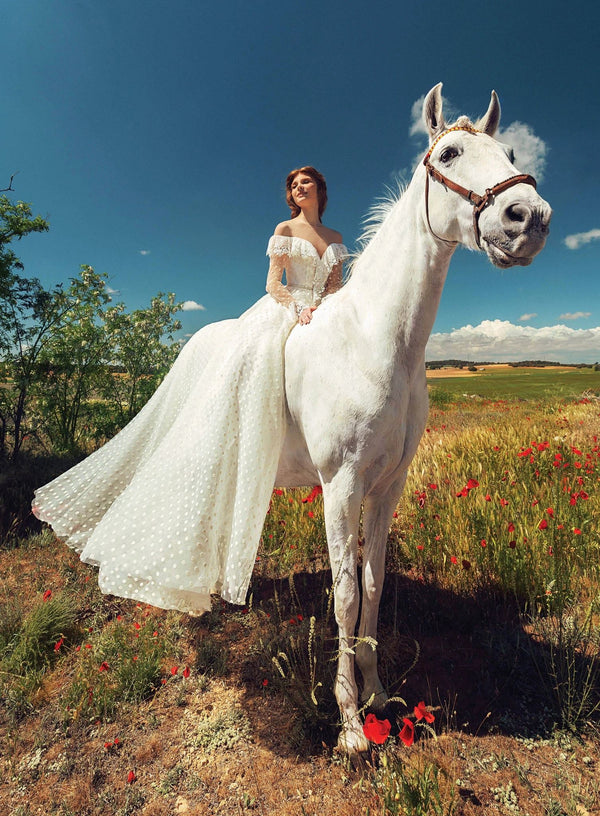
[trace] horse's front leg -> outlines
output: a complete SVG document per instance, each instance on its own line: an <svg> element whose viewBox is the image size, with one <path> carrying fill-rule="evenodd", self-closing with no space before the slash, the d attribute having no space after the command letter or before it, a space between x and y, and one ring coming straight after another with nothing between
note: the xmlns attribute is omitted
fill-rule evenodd
<svg viewBox="0 0 600 816"><path fill-rule="evenodd" d="M339 471L331 481L323 483L324 512L328 544L333 580L335 618L338 626L339 636L338 666L334 690L340 711L342 727L337 746L350 755L368 750L368 742L362 730L362 722L358 712L358 691L355 678L354 663L355 631L359 605L359 593L357 571L357 540L362 491L349 472Z"/></svg>
<svg viewBox="0 0 600 816"><path fill-rule="evenodd" d="M356 657L363 679L362 702L377 710L383 708L388 698L378 675L376 646L378 613L385 574L385 558L388 533L394 510L406 479L406 473L385 495L372 495L365 498L363 516L363 531L364 537L362 583L362 606Z"/></svg>

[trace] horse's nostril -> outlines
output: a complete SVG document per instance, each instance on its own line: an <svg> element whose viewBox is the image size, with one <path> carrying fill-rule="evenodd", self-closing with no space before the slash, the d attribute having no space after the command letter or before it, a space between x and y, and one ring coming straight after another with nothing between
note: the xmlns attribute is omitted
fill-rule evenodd
<svg viewBox="0 0 600 816"><path fill-rule="evenodd" d="M513 223L522 223L526 221L530 211L524 205L518 204L513 204L506 208L505 215L508 220Z"/></svg>

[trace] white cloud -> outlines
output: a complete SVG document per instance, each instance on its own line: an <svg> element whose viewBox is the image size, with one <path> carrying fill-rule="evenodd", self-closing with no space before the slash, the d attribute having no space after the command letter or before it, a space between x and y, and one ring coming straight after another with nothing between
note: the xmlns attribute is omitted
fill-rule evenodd
<svg viewBox="0 0 600 816"><path fill-rule="evenodd" d="M143 256L146 256L151 254L151 251L149 250L143 249L145 250L139 250L139 254Z"/></svg>
<svg viewBox="0 0 600 816"><path fill-rule="evenodd" d="M576 329L560 324L539 328L513 325L509 321L495 320L483 320L478 326L468 325L447 333L435 333L431 335L426 351L427 360L454 359L506 362L534 359L556 360L562 362L595 362L600 357L600 326L588 329Z"/></svg>
<svg viewBox="0 0 600 816"><path fill-rule="evenodd" d="M105 286L105 292L110 295L116 295L120 294L120 290L115 289L109 286Z"/></svg>
<svg viewBox="0 0 600 816"><path fill-rule="evenodd" d="M587 318L591 316L591 312L587 312L577 311L579 312L569 313L571 312L564 313L559 316L559 319L564 320L578 320L582 318Z"/></svg>
<svg viewBox="0 0 600 816"><path fill-rule="evenodd" d="M519 322L527 322L536 317L537 317L537 313L525 313L518 318Z"/></svg>
<svg viewBox="0 0 600 816"><path fill-rule="evenodd" d="M578 233L567 236L564 240L564 242L569 249L576 250L582 246L594 240L600 239L600 229L596 228L586 232Z"/></svg>
<svg viewBox="0 0 600 816"><path fill-rule="evenodd" d="M548 150L548 146L540 137L536 136L530 125L515 121L505 129L501 128L496 135L497 139L510 145L515 153L515 166L522 172L531 174L539 181L543 178Z"/></svg>
<svg viewBox="0 0 600 816"><path fill-rule="evenodd" d="M182 310L184 311L205 310L205 307L203 305L192 300L188 300L183 302L182 306Z"/></svg>

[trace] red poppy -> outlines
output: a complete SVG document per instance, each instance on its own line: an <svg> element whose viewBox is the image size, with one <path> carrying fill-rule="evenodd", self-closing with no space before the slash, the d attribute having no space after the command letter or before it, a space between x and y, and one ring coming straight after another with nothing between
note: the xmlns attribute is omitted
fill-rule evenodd
<svg viewBox="0 0 600 816"><path fill-rule="evenodd" d="M54 651L57 652L59 651L64 642L64 639L61 637L58 642L54 645Z"/></svg>
<svg viewBox="0 0 600 816"><path fill-rule="evenodd" d="M178 670L178 666L174 666L172 667L171 667L170 671L173 676L177 674Z"/></svg>
<svg viewBox="0 0 600 816"><path fill-rule="evenodd" d="M52 590L48 589L44 592L43 596L43 600L44 602L49 600L52 596Z"/></svg>
<svg viewBox="0 0 600 816"><path fill-rule="evenodd" d="M269 682L267 678L264 678L262 681L262 685L263 687L267 687Z"/></svg>
<svg viewBox="0 0 600 816"><path fill-rule="evenodd" d="M458 563L456 556L451 556L450 559L451 563L456 564Z"/></svg>
<svg viewBox="0 0 600 816"><path fill-rule="evenodd" d="M135 773L132 769L128 774L127 779L127 784L131 784L136 781L137 778Z"/></svg>
<svg viewBox="0 0 600 816"><path fill-rule="evenodd" d="M418 722L424 718L426 722L431 724L435 719L434 715L426 708L424 701L420 701L414 708L414 715Z"/></svg>
<svg viewBox="0 0 600 816"><path fill-rule="evenodd" d="M190 674L190 670L189 666L186 666L183 671L182 674L185 679L189 678Z"/></svg>
<svg viewBox="0 0 600 816"><path fill-rule="evenodd" d="M414 725L412 721L407 718L403 718L404 725L398 736L406 746L412 745L414 741Z"/></svg>
<svg viewBox="0 0 600 816"><path fill-rule="evenodd" d="M515 540L511 540L510 542L509 540L509 545L508 545L511 549L515 549L516 547L516 542Z"/></svg>
<svg viewBox="0 0 600 816"><path fill-rule="evenodd" d="M551 517L554 517L554 512L553 508L550 507L546 509L547 514Z"/></svg>
<svg viewBox="0 0 600 816"><path fill-rule="evenodd" d="M314 514L313 512L309 510L307 515L308 515L309 518L314 518Z"/></svg>
<svg viewBox="0 0 600 816"><path fill-rule="evenodd" d="M363 731L368 740L377 744L383 744L387 739L391 730L391 725L388 719L379 720L373 713L369 713L366 717L363 726Z"/></svg>
<svg viewBox="0 0 600 816"><path fill-rule="evenodd" d="M514 532L515 528L514 523L510 522L508 525L508 532Z"/></svg>
<svg viewBox="0 0 600 816"><path fill-rule="evenodd" d="M547 529L548 525L548 522L544 519L542 519L538 525L538 529L543 530Z"/></svg>
<svg viewBox="0 0 600 816"><path fill-rule="evenodd" d="M480 543L481 545L481 547L485 548L487 545L487 541L484 539L482 539Z"/></svg>
<svg viewBox="0 0 600 816"><path fill-rule="evenodd" d="M577 535L581 535L582 533L581 529L577 528L574 528L573 531L574 534Z"/></svg>
<svg viewBox="0 0 600 816"><path fill-rule="evenodd" d="M312 503L317 495L323 494L322 488L319 484L313 488L313 489L309 495L302 499L302 503Z"/></svg>
<svg viewBox="0 0 600 816"><path fill-rule="evenodd" d="M438 486L434 483L431 483L427 485L428 488L432 490L437 490Z"/></svg>
<svg viewBox="0 0 600 816"><path fill-rule="evenodd" d="M99 672L101 672L108 671L110 668L109 663L108 665L107 661L103 661L100 666L99 668Z"/></svg>
<svg viewBox="0 0 600 816"><path fill-rule="evenodd" d="M140 630L141 629L141 625L137 622L134 622L134 626L136 630Z"/></svg>
<svg viewBox="0 0 600 816"><path fill-rule="evenodd" d="M503 506L507 506L509 503L509 501L503 498L500 498L500 504Z"/></svg>
<svg viewBox="0 0 600 816"><path fill-rule="evenodd" d="M485 501L490 502L492 499L490 494L486 494L485 499Z"/></svg>

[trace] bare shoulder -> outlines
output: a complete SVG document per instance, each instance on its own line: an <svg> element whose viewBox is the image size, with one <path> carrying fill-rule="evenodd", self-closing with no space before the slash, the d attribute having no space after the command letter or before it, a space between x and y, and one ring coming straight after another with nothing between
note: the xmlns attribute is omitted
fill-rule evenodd
<svg viewBox="0 0 600 816"><path fill-rule="evenodd" d="M276 225L274 232L274 235L285 236L289 237L293 235L290 221L283 221Z"/></svg>
<svg viewBox="0 0 600 816"><path fill-rule="evenodd" d="M323 236L327 241L329 243L343 243L343 238L340 232L323 226Z"/></svg>

